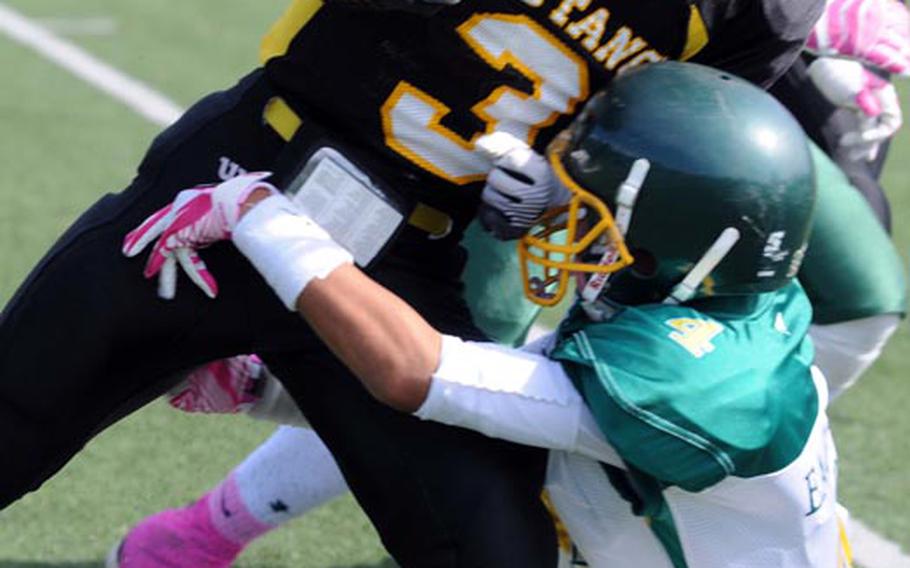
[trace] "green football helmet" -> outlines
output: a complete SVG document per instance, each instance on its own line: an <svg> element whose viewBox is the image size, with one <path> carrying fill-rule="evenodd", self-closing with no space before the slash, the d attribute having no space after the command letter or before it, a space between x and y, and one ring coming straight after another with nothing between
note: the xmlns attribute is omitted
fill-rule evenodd
<svg viewBox="0 0 910 568"><path fill-rule="evenodd" d="M528 296L541 305L553 305L564 295L571 273L589 273L579 290L586 301L605 298L624 304L685 301L716 295L756 294L781 288L795 276L805 251L815 199L814 172L805 135L795 119L774 98L750 83L718 70L689 63L669 62L645 66L619 77L592 99L571 126L547 150L557 178L573 196L568 206L548 212L518 245Z"/></svg>

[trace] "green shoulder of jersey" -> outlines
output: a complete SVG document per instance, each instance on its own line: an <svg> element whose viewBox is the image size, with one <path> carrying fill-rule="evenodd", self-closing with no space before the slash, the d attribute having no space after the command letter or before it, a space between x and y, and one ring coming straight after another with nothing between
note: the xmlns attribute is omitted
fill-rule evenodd
<svg viewBox="0 0 910 568"><path fill-rule="evenodd" d="M779 291L746 298L718 298L701 301L698 306L649 305L623 308L605 322L592 322L576 309L563 324L553 358L560 360L592 411L603 432L633 472L646 475L663 486L674 485L689 491L699 491L729 476L752 477L780 470L799 455L815 422L819 401L809 372L814 351L806 335L812 316L810 304L798 284L794 283Z"/></svg>

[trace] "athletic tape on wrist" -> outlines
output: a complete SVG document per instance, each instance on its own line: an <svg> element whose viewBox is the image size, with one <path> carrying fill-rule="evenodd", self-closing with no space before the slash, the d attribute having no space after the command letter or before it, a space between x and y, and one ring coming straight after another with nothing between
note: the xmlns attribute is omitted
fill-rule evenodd
<svg viewBox="0 0 910 568"><path fill-rule="evenodd" d="M297 299L313 278L326 278L330 273L343 264L354 264L350 253L331 239L327 232L309 218L298 211L294 205L283 195L275 195L262 201L241 219L233 233L233 240L238 249L246 256L274 290L286 307L291 311L295 311Z"/></svg>

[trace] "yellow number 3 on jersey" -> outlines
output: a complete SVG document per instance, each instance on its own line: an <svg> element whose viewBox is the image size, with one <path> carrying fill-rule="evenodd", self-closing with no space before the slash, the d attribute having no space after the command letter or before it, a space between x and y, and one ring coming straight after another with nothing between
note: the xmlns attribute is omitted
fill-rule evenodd
<svg viewBox="0 0 910 568"><path fill-rule="evenodd" d="M459 185L484 179L490 168L489 162L474 151L474 142L480 135L498 130L507 132L532 144L539 129L553 124L560 115L574 112L576 104L588 97L588 71L583 59L529 17L522 15L484 13L475 15L459 26L458 33L473 50L493 68L502 69L509 65L518 70L532 82L534 92L530 95L507 86L498 87L485 99L472 106L472 111L486 122L485 132L480 132L466 140L441 124L441 120L450 112L450 107L406 81L400 81L381 109L385 142L398 153L427 171Z"/></svg>

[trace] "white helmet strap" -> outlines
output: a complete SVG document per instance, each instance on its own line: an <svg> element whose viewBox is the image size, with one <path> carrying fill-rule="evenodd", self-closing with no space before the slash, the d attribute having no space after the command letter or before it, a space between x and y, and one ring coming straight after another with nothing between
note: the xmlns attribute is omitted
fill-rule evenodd
<svg viewBox="0 0 910 568"><path fill-rule="evenodd" d="M740 238L740 231L733 227L726 227L714 242L686 275L681 282L674 287L668 297L664 299L663 304L679 304L690 300L696 293L700 285L705 279L721 262Z"/></svg>
<svg viewBox="0 0 910 568"><path fill-rule="evenodd" d="M625 237L629 227L633 210L640 191L650 168L650 162L645 159L637 159L632 165L626 179L622 183L617 191L615 221L617 229L621 236ZM594 303L608 284L611 273L593 273L586 281L580 295L584 303ZM619 255L619 250L617 244L609 244L597 264L602 266L614 263Z"/></svg>

